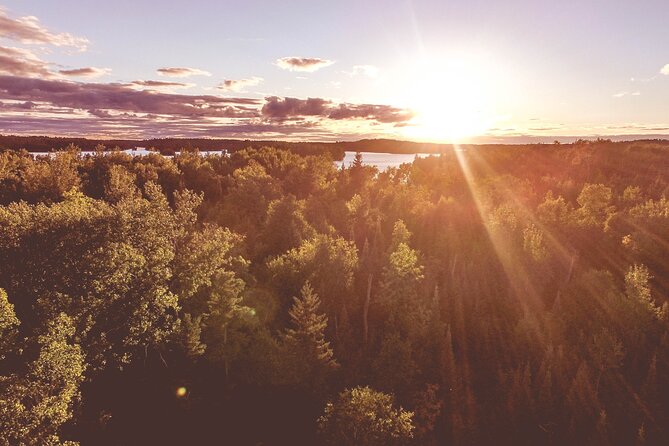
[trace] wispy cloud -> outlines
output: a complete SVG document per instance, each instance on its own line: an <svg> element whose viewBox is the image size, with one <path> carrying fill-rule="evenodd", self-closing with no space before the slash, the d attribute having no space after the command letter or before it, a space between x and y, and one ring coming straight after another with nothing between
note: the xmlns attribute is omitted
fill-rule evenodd
<svg viewBox="0 0 669 446"><path fill-rule="evenodd" d="M195 84L189 83L176 82L168 81L146 80L136 80L130 83L133 85L141 87L158 88L190 88L196 85Z"/></svg>
<svg viewBox="0 0 669 446"><path fill-rule="evenodd" d="M226 91L240 92L241 91L248 87L255 86L259 85L263 80L263 78L255 76L254 77L242 79L234 80L227 79L223 81L224 82L217 87L220 89Z"/></svg>
<svg viewBox="0 0 669 446"><path fill-rule="evenodd" d="M212 74L207 71L195 68L185 67L165 67L157 69L157 73L162 76L182 78L193 76L211 76Z"/></svg>
<svg viewBox="0 0 669 446"><path fill-rule="evenodd" d="M102 76L111 73L111 68L84 67L83 68L67 69L58 70L61 75L72 77L78 77L93 78Z"/></svg>
<svg viewBox="0 0 669 446"><path fill-rule="evenodd" d="M75 36L69 33L55 33L50 31L41 25L38 18L33 16L29 16L16 18L10 18L4 8L0 7L0 36L27 44L47 44L57 46L63 46L76 48L80 50L85 50L90 42L85 38Z"/></svg>
<svg viewBox="0 0 669 446"><path fill-rule="evenodd" d="M322 68L332 65L334 61L318 58L296 57L285 57L276 60L275 64L279 67L285 70L307 72L313 72Z"/></svg>
<svg viewBox="0 0 669 446"><path fill-rule="evenodd" d="M367 77L374 78L378 77L379 71L378 67L371 65L354 65L351 71L344 71L344 73L352 77L362 75Z"/></svg>
<svg viewBox="0 0 669 446"><path fill-rule="evenodd" d="M661 68L660 73L664 75L668 75L669 77L669 64L666 64Z"/></svg>
<svg viewBox="0 0 669 446"><path fill-rule="evenodd" d="M184 95L154 92L133 89L127 84L114 84L67 82L59 80L48 80L9 76L0 76L0 99L5 99L48 103L54 106L86 110L112 110L124 112L143 113L196 117L255 117L259 115L254 106L258 106L260 101L244 98L225 98L207 95Z"/></svg>
<svg viewBox="0 0 669 446"><path fill-rule="evenodd" d="M623 92L616 93L612 95L615 98L620 98L628 96L639 96L641 95L640 91L636 91L632 92L623 91Z"/></svg>

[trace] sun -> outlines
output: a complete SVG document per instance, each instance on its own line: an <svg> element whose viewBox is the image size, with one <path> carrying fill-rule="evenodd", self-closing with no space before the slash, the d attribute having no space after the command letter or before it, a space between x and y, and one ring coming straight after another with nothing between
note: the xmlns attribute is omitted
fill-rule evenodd
<svg viewBox="0 0 669 446"><path fill-rule="evenodd" d="M415 115L410 124L403 129L403 134L409 138L437 142L462 142L474 136L481 135L491 128L495 118L491 111L491 92L488 81L481 75L483 71L462 60L450 60L442 61L434 59L416 65L417 69L412 77L412 84L405 99L407 106L414 111Z"/></svg>

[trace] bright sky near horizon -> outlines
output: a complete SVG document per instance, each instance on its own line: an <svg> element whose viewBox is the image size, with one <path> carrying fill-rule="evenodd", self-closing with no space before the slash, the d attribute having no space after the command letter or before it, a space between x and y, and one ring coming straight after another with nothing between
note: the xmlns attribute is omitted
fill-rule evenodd
<svg viewBox="0 0 669 446"><path fill-rule="evenodd" d="M0 0L0 133L116 137L201 137L310 140L334 140L381 137L448 142L514 142L568 136L669 135L669 2L665 0L524 0L492 1L477 0L351 1L168 1Z"/></svg>

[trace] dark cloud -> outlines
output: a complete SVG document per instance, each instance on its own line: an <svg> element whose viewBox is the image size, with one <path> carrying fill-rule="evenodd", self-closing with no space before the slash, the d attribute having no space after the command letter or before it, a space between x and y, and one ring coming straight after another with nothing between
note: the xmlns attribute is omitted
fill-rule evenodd
<svg viewBox="0 0 669 446"><path fill-rule="evenodd" d="M59 70L60 74L65 76L80 77L98 77L107 74L111 71L110 69L91 67L86 67L82 68L70 69L65 69Z"/></svg>
<svg viewBox="0 0 669 446"><path fill-rule="evenodd" d="M268 97L261 111L263 116L270 119L281 120L312 116L318 116L335 120L360 119L372 120L382 123L397 123L406 122L414 116L410 111L385 105L361 104L334 104L330 101L320 98L311 98L305 99Z"/></svg>
<svg viewBox="0 0 669 446"><path fill-rule="evenodd" d="M100 118L111 118L112 114L109 112L105 110L92 109L87 111L89 112L88 113L93 116Z"/></svg>
<svg viewBox="0 0 669 446"><path fill-rule="evenodd" d="M93 117L49 117L29 116L21 117L0 115L0 133L25 134L42 134L64 136L103 135L108 138L133 138L174 137L245 138L254 137L290 139L291 135L301 139L307 134L311 137L317 137L322 140L333 137L327 130L319 130L317 125L311 123L275 124L257 121L237 122L225 124L182 118L171 119L167 122L151 117L139 117L131 115L110 118L105 116Z"/></svg>
<svg viewBox="0 0 669 446"><path fill-rule="evenodd" d="M195 68L183 67L165 67L157 69L157 73L160 75L170 77L178 77L178 78L194 76L211 76L211 73L200 69Z"/></svg>
<svg viewBox="0 0 669 446"><path fill-rule="evenodd" d="M74 36L68 33L53 33L42 26L37 18L32 16L13 18L8 17L5 10L0 7L0 37L6 38L22 42L28 44L48 44L56 46L65 46L74 47L83 50L87 48L88 40L84 38Z"/></svg>
<svg viewBox="0 0 669 446"><path fill-rule="evenodd" d="M294 57L285 57L276 60L276 65L281 68L292 71L312 72L325 67L332 65L334 61L318 58Z"/></svg>
<svg viewBox="0 0 669 446"><path fill-rule="evenodd" d="M19 111L23 112L24 111L31 110L37 107L36 103L29 101L24 102L0 102L0 108L3 111Z"/></svg>
<svg viewBox="0 0 669 446"><path fill-rule="evenodd" d="M123 84L82 83L8 76L0 76L0 99L46 102L56 106L87 110L115 110L140 113L147 113L186 116L217 117L253 117L259 114L255 111L251 111L247 108L238 108L258 104L257 100L244 98L224 98L206 95L183 95L134 90Z"/></svg>
<svg viewBox="0 0 669 446"><path fill-rule="evenodd" d="M402 123L411 120L414 115L411 111L386 105L360 104L341 104L331 110L328 117L335 120L348 119L365 119L374 120L383 123Z"/></svg>
<svg viewBox="0 0 669 446"><path fill-rule="evenodd" d="M38 58L30 51L25 49L0 46L0 73L18 76L32 76L51 77L52 73L48 69L48 64Z"/></svg>
<svg viewBox="0 0 669 446"><path fill-rule="evenodd" d="M261 112L264 117L271 119L286 119L307 116L327 116L327 108L330 102L324 99L320 98L296 99L298 98L281 98L273 96L266 98L266 102L263 106Z"/></svg>
<svg viewBox="0 0 669 446"><path fill-rule="evenodd" d="M376 105L337 104L322 98L309 98L305 99L272 97L261 100L246 98L228 98L210 95L193 95L165 93L154 90L139 90L134 87L154 84L149 81L138 81L126 84L112 83L90 83L0 75L0 132L30 134L94 135L112 137L165 137L169 136L212 137L285 137L304 135L322 140L335 136L327 122L338 120L367 120L372 124L387 123L400 124L409 119L410 114L404 110L388 106ZM371 126L367 136L375 134Z"/></svg>

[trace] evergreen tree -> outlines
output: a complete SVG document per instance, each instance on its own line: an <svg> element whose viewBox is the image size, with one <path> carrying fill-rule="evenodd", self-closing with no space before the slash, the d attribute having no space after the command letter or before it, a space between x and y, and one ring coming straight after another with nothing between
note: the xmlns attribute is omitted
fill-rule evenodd
<svg viewBox="0 0 669 446"><path fill-rule="evenodd" d="M289 313L292 326L284 334L285 345L292 359L292 367L296 374L297 383L305 381L310 384L320 384L325 375L339 366L334 357L334 353L329 343L325 339L325 331L328 321L326 314L320 313L320 299L314 292L309 282L305 282L299 297L294 297L294 303Z"/></svg>

